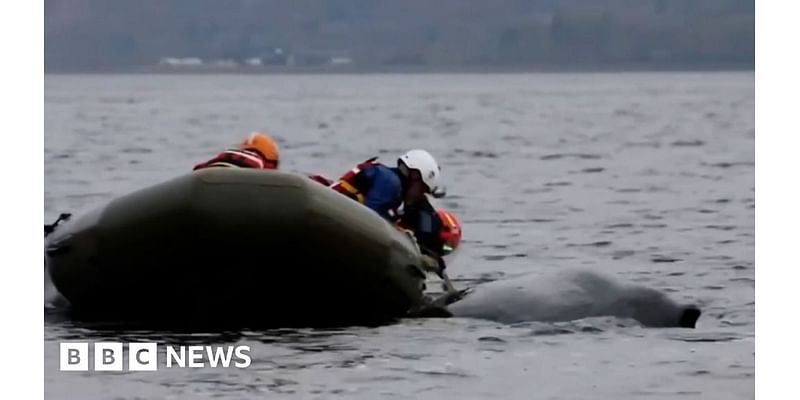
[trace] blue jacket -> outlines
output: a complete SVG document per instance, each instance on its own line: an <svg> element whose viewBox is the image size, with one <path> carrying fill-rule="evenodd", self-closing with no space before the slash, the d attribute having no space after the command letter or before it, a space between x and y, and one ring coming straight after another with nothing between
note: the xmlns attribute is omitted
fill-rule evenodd
<svg viewBox="0 0 800 400"><path fill-rule="evenodd" d="M386 219L391 220L395 219L397 210L400 206L403 200L402 195L403 191L399 171L395 168L391 168L381 164L374 164L362 170L356 178L357 185L364 196L364 204Z"/></svg>

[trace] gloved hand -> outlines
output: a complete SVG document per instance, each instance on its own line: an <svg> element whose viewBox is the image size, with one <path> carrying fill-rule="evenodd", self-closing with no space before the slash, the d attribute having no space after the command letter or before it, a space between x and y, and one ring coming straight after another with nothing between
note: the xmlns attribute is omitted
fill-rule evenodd
<svg viewBox="0 0 800 400"><path fill-rule="evenodd" d="M415 247L418 251L421 251L420 247L415 234L412 230L405 228L402 226L395 224L394 227L409 237L409 238Z"/></svg>
<svg viewBox="0 0 800 400"><path fill-rule="evenodd" d="M408 229L403 226L399 224L394 224L394 227L398 230L402 232L414 240L415 244L416 242L416 236L412 230Z"/></svg>

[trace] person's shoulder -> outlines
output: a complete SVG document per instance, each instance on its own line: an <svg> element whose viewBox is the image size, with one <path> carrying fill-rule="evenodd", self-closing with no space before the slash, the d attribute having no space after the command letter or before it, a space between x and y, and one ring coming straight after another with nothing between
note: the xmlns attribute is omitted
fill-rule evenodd
<svg viewBox="0 0 800 400"><path fill-rule="evenodd" d="M389 176L396 176L395 172L394 172L393 168L381 163L372 163L365 169L367 169L378 172L382 175Z"/></svg>
<svg viewBox="0 0 800 400"><path fill-rule="evenodd" d="M382 164L375 164L366 171L368 176L383 187L391 187L400 189L402 185L400 178L397 173L393 169Z"/></svg>
<svg viewBox="0 0 800 400"><path fill-rule="evenodd" d="M387 178L388 179L398 184L402 183L401 182L398 170L395 168L387 166L383 164L378 164L381 169L381 171Z"/></svg>

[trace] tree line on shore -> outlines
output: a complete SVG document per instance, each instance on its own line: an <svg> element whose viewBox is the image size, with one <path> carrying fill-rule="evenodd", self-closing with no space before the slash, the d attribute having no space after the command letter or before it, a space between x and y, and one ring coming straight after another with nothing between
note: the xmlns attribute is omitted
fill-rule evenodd
<svg viewBox="0 0 800 400"><path fill-rule="evenodd" d="M269 55L279 49L286 54L309 52L329 52L346 56L361 67L405 66L444 67L462 66L513 67L559 65L595 65L599 66L631 64L677 65L754 64L754 0L319 0L45 0L45 69L50 70L85 70L152 65L165 57L190 57L238 60Z"/></svg>

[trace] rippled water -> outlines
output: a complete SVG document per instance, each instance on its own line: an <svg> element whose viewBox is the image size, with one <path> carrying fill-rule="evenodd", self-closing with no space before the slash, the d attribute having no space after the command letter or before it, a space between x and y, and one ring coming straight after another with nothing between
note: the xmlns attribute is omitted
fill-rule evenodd
<svg viewBox="0 0 800 400"><path fill-rule="evenodd" d="M631 321L597 318L552 324L532 323L510 326L474 320L412 320L378 328L213 333L199 336L173 335L162 332L103 332L49 316L45 309L45 391L47 398L273 398L285 395L301 398L429 398L434 399L497 398L754 398L754 77L752 73L612 74L277 76L51 76L45 78L45 219L52 220L63 211L79 212L135 189L187 172L194 164L253 130L264 129L280 139L285 170L339 175L355 163L376 154L388 161L407 148L424 147L438 157L448 181L449 196L440 203L456 211L465 225L464 245L449 272L461 286L523 273L544 274L563 268L583 268L668 292L674 299L701 304L704 312L697 329L646 329ZM253 365L246 369L174 369L148 373L59 373L58 342L65 340L138 340L252 345Z"/></svg>

